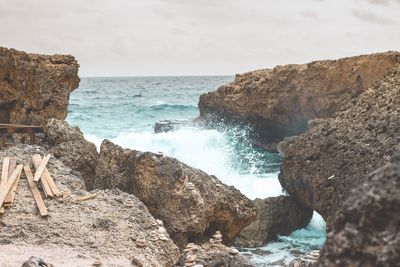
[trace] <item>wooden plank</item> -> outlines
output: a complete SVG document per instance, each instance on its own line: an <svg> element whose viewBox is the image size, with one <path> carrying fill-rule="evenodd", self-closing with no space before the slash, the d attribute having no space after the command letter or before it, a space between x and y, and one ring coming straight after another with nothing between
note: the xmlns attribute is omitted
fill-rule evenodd
<svg viewBox="0 0 400 267"><path fill-rule="evenodd" d="M13 201L15 194L16 189L19 181L19 176L8 194L4 202L4 206L6 207L10 205ZM12 157L10 158L9 171L9 176L11 176L12 172L16 169L17 159L16 157Z"/></svg>
<svg viewBox="0 0 400 267"><path fill-rule="evenodd" d="M97 196L96 192L95 194L89 194L85 196L77 198L76 201L84 201L92 199L96 197Z"/></svg>
<svg viewBox="0 0 400 267"><path fill-rule="evenodd" d="M58 188L50 173L47 168L45 168L43 174L46 178L44 179L46 179L53 194L58 197L61 197L62 195L61 191Z"/></svg>
<svg viewBox="0 0 400 267"><path fill-rule="evenodd" d="M2 172L0 182L0 192L5 185L8 179L9 175L9 167L10 159L9 157L5 157L3 161ZM0 207L0 214L4 213L4 208L1 204Z"/></svg>
<svg viewBox="0 0 400 267"><path fill-rule="evenodd" d="M49 153L48 155L46 155L37 167L36 170L34 177L34 181L37 182L39 181L48 162L51 156Z"/></svg>
<svg viewBox="0 0 400 267"><path fill-rule="evenodd" d="M12 186L16 180L21 171L23 167L23 165L21 164L17 166L17 167L12 174L10 178L5 185L5 186L2 187L0 191L0 206L2 206L6 197Z"/></svg>
<svg viewBox="0 0 400 267"><path fill-rule="evenodd" d="M25 167L24 165L24 171L33 196L35 200L41 216L48 216L48 211L43 200L36 183L34 182L32 173L30 168L27 164Z"/></svg>
<svg viewBox="0 0 400 267"><path fill-rule="evenodd" d="M48 183L46 175L40 179L40 180L43 190L45 194L45 196L50 198L54 197L54 195ZM32 160L35 167L37 169L40 164L41 160L42 160L40 155L36 154L35 153L32 157Z"/></svg>

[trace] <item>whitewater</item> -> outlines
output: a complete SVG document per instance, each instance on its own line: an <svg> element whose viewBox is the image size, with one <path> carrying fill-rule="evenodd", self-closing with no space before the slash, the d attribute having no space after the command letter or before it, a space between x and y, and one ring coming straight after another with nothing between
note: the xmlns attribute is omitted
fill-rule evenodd
<svg viewBox="0 0 400 267"><path fill-rule="evenodd" d="M206 129L198 127L184 127L174 131L154 134L154 125L158 120L184 120L197 118L199 112L197 106L199 96L203 93L214 90L219 86L233 80L233 76L208 76L204 77L129 77L107 78L82 78L79 88L71 94L67 122L79 126L84 133L86 138L94 143L99 148L102 140L106 138L123 147L142 151L161 152L218 177L222 182L234 186L251 199L278 196L284 194L277 178L281 162L280 156L255 147L248 141L246 128ZM244 250L243 252L251 256L252 260L260 266L278 266L283 262L288 262L300 253L321 247L325 238L325 225L322 219L318 214L314 214L312 221L306 228L293 232L289 237L279 237L276 242L272 242L261 248Z"/></svg>

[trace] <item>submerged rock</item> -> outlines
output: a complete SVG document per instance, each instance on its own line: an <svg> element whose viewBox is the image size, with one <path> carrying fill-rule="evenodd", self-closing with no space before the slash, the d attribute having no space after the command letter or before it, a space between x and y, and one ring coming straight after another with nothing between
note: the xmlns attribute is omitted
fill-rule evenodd
<svg viewBox="0 0 400 267"><path fill-rule="evenodd" d="M264 199L256 199L254 202L257 208L257 219L241 231L240 235L236 238L235 245L242 247L259 247L263 245L267 242L274 239L279 235L287 235L297 229L305 227L311 220L313 212L312 210L303 206L294 199L286 196L281 196L277 197L272 197Z"/></svg>
<svg viewBox="0 0 400 267"><path fill-rule="evenodd" d="M394 52L387 52L333 60L315 61L307 64L278 66L273 69L259 70L237 75L234 82L220 87L216 91L201 95L199 102L200 116L205 120L211 123L222 120L229 122L250 124L254 129L255 143L269 150L276 151L276 144L285 137L300 134L307 130L307 123L310 119L318 117L323 118L331 116L350 100L356 97L369 88L377 81L381 80L388 72L398 66L400 62L400 53Z"/></svg>
<svg viewBox="0 0 400 267"><path fill-rule="evenodd" d="M173 158L148 152L144 153L122 148L105 139L102 144L94 184L96 188L117 188L133 194L143 201L153 215L163 221L166 228L177 245L182 248L191 242L201 242L208 239L216 230L220 230L224 237L223 242L230 245L243 228L255 219L256 211L253 203L233 187L224 185L214 176L210 176L200 170L192 168Z"/></svg>
<svg viewBox="0 0 400 267"><path fill-rule="evenodd" d="M66 118L69 95L79 84L78 70L79 66L74 57L66 55L54 55L50 56L46 55L32 54L10 49L0 47L0 123L27 124L33 124L44 125L49 118L56 118L62 120Z"/></svg>
<svg viewBox="0 0 400 267"><path fill-rule="evenodd" d="M343 203L336 215L324 246L318 266L361 266L366 267L385 266L390 267L395 266L399 266L400 262L400 154L393 158L392 162L368 175L360 186L352 191L348 200Z"/></svg>
<svg viewBox="0 0 400 267"><path fill-rule="evenodd" d="M327 227L329 228L331 220L347 198L352 195L352 190L364 182L366 174L384 165L396 151L400 149L400 69L396 69L375 85L346 106L332 118L324 121L315 126L306 133L297 137L286 150L279 178L281 184L286 191L304 205L313 209L320 213L327 222Z"/></svg>
<svg viewBox="0 0 400 267"><path fill-rule="evenodd" d="M95 145L84 138L83 134L78 127L71 127L67 122L54 119L50 119L44 128L45 136L45 142L50 148L50 153L61 160L64 164L81 173L81 174L84 179L86 187L89 189L93 189L93 181L98 158L98 153Z"/></svg>

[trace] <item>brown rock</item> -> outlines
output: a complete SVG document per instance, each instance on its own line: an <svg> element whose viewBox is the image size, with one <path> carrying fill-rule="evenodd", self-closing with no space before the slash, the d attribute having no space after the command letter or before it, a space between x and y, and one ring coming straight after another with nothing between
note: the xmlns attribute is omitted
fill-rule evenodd
<svg viewBox="0 0 400 267"><path fill-rule="evenodd" d="M69 95L79 84L78 70L79 66L74 57L65 55L53 55L53 56L34 54L30 54L12 49L0 48L0 123L29 124L33 124L44 125L49 118L56 118L62 120L66 118Z"/></svg>
<svg viewBox="0 0 400 267"><path fill-rule="evenodd" d="M217 230L221 231L224 237L223 243L230 244L242 229L255 219L256 213L254 204L234 188L224 185L214 176L210 176L200 170L192 168L172 158L152 153L143 153L122 148L106 140L102 143L98 166L96 170L97 175L94 184L96 188L117 188L136 195L149 209L153 216L162 220L168 232L180 248L184 247L187 243L206 240Z"/></svg>
<svg viewBox="0 0 400 267"><path fill-rule="evenodd" d="M333 222L331 231L327 234L327 240L323 248L320 260L318 266L356 266L371 267L380 266L385 267L400 266L400 191L400 156L396 156L391 163L373 172L364 179L364 183L354 190L348 200L342 205Z"/></svg>
<svg viewBox="0 0 400 267"><path fill-rule="evenodd" d="M50 153L61 160L64 164L81 173L82 177L84 178L85 184L88 189L92 189L98 157L99 156L95 145L84 138L83 134L78 127L71 127L67 122L54 119L50 119L44 128L45 134L45 141L50 148Z"/></svg>
<svg viewBox="0 0 400 267"><path fill-rule="evenodd" d="M366 174L384 165L396 151L400 149L400 68L390 73L381 81L365 92L358 98L344 107L335 117L318 124L306 133L296 138L286 150L279 178L282 185L289 193L304 205L312 208L322 215L327 222L328 229L330 224L330 219L351 194L352 189L363 183Z"/></svg>
<svg viewBox="0 0 400 267"><path fill-rule="evenodd" d="M279 235L288 235L293 231L307 226L312 217L313 211L310 209L303 206L294 199L286 196L281 196L277 197L272 197L264 199L256 199L254 202L257 208L257 219L241 231L240 235L236 238L235 245L242 247L259 247L264 245L265 243L274 239Z"/></svg>
<svg viewBox="0 0 400 267"><path fill-rule="evenodd" d="M254 127L255 143L269 150L276 150L276 144L287 136L297 135L307 130L307 121L317 117L331 117L343 104L356 97L376 82L382 79L386 73L398 66L400 62L400 53L394 52L388 52L333 60L316 61L307 64L278 66L273 69L259 70L237 75L235 81L221 87L215 91L202 95L199 102L200 116L208 122L214 122L222 119L226 122L232 121L249 124Z"/></svg>

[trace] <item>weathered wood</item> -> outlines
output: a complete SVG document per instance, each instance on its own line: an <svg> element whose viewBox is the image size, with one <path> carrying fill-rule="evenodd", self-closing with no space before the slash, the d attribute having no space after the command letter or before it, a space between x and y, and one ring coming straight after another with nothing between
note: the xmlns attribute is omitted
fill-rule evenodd
<svg viewBox="0 0 400 267"><path fill-rule="evenodd" d="M36 183L34 182L32 173L30 168L27 164L25 167L24 165L24 171L33 196L35 200L41 216L48 216L48 211L46 206L40 193Z"/></svg>
<svg viewBox="0 0 400 267"><path fill-rule="evenodd" d="M44 176L47 181L50 188L52 192L55 196L60 197L62 196L62 194L58 188L50 173L46 167L43 172L42 177ZM40 155L35 154L34 156L40 161L42 161L42 159L40 156Z"/></svg>
<svg viewBox="0 0 400 267"><path fill-rule="evenodd" d="M9 206L13 203L18 185L20 178L22 170L22 167L21 170L18 175L17 179L16 179L4 202L4 206L8 207ZM10 161L10 170L8 171L14 171L16 164L17 160L14 156Z"/></svg>
<svg viewBox="0 0 400 267"><path fill-rule="evenodd" d="M0 191L0 206L2 206L7 195L17 178L20 174L24 165L21 164L17 166L17 167L12 174L10 178L6 183L5 186L2 187Z"/></svg>
<svg viewBox="0 0 400 267"><path fill-rule="evenodd" d="M54 196L54 195L47 180L47 177L45 176L43 176L40 180L42 187L46 197L53 198ZM37 169L40 164L41 160L42 160L40 155L36 154L35 153L32 157L32 160L35 167Z"/></svg>
<svg viewBox="0 0 400 267"><path fill-rule="evenodd" d="M3 161L2 172L0 182L0 192L5 185L8 179L9 175L9 169L10 159L9 157L5 157ZM4 213L4 208L1 204L0 207L0 214Z"/></svg>
<svg viewBox="0 0 400 267"><path fill-rule="evenodd" d="M42 159L39 165L38 167L37 165L36 171L34 177L34 181L37 182L39 181L42 176L44 169L45 169L48 162L51 156L52 155L48 154Z"/></svg>
<svg viewBox="0 0 400 267"><path fill-rule="evenodd" d="M76 201L84 201L92 199L96 197L98 195L96 194L88 194L88 195L81 197L77 198Z"/></svg>
<svg viewBox="0 0 400 267"><path fill-rule="evenodd" d="M15 194L16 189L19 181L19 179L18 177L16 181L13 185L12 188L6 197L4 204L5 207L9 206L13 201ZM17 162L17 158L16 157L12 157L10 158L9 171L9 176L11 176L12 172L15 170Z"/></svg>
<svg viewBox="0 0 400 267"><path fill-rule="evenodd" d="M0 133L12 134L13 133L27 133L32 132L37 133L44 132L43 127L39 126L29 125L25 125L7 124L0 124Z"/></svg>

